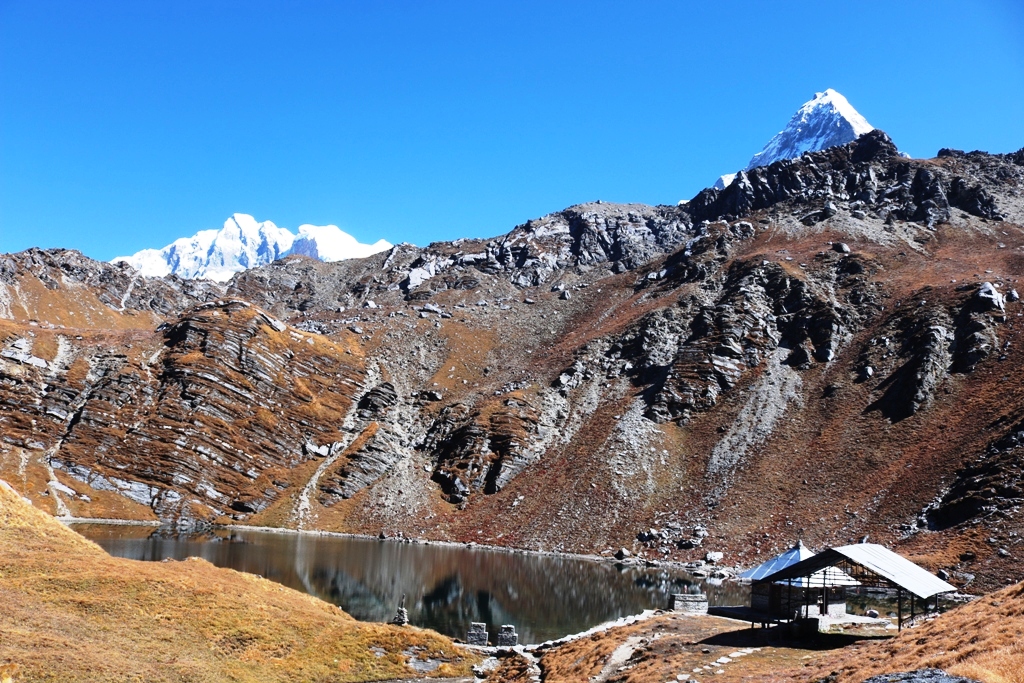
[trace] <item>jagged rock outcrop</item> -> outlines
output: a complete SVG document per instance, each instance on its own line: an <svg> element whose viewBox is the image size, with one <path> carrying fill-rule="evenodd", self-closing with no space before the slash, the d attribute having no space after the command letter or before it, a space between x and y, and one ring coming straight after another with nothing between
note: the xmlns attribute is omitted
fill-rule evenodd
<svg viewBox="0 0 1024 683"><path fill-rule="evenodd" d="M903 331L899 355L905 357L909 356L908 360L885 378L879 387L886 391L876 404L889 419L900 419L912 415L928 405L932 399L939 383L946 377L951 365L953 342L952 321L941 311L909 321L909 328ZM883 338L880 342L887 347L889 339ZM880 363L874 366L865 363L865 367L879 367Z"/></svg>
<svg viewBox="0 0 1024 683"><path fill-rule="evenodd" d="M469 415L465 406L457 406L444 412L431 428L422 447L431 449L436 455L436 465L433 472L433 480L440 484L452 503L462 503L472 492L495 493L501 489L529 464L541 456L533 444L537 434L539 417L535 408L522 399L509 398L496 405L489 406L484 410Z"/></svg>
<svg viewBox="0 0 1024 683"><path fill-rule="evenodd" d="M143 277L126 264L112 264L93 260L74 250L33 248L16 254L0 255L0 318L14 318L12 307L21 307L21 313L31 318L44 319L48 315L64 313L66 324L76 322L66 318L75 306L62 305L55 311L42 312L41 308L53 308L54 299L78 299L79 306L88 304L90 298L113 311L152 312L163 316L172 315L194 304L211 300L223 295L223 288L218 284L206 281L184 280L176 277L158 278ZM27 290L22 296L20 280L27 275L53 293L47 297L34 296Z"/></svg>
<svg viewBox="0 0 1024 683"><path fill-rule="evenodd" d="M326 266L292 256L266 268L248 270L236 276L229 285L229 294L250 299L271 310L281 311L282 306L298 311L355 306L389 291L401 291L408 300L424 301L440 290L474 290L481 284L480 274L498 276L517 287L533 287L553 282L563 271L587 271L598 266L614 273L635 269L654 258L671 253L690 236L693 229L687 212L679 207L654 207L642 205L617 205L598 202L580 205L520 225L504 236L490 240L459 240L419 248L404 243L373 257Z"/></svg>
<svg viewBox="0 0 1024 683"><path fill-rule="evenodd" d="M325 506L329 507L342 499L347 499L374 483L384 475L403 457L405 449L400 437L387 428L375 423L364 433L360 443L357 443L345 459L339 462L339 466L324 477L319 486L321 493L319 500Z"/></svg>
<svg viewBox="0 0 1024 683"><path fill-rule="evenodd" d="M983 188L968 181L964 176L948 171L941 166L927 167L900 158L896 147L884 132L875 129L845 146L835 147L794 160L786 160L739 173L734 182L722 190L711 188L701 191L686 207L695 221L742 216L792 200L805 204L825 200L840 200L858 203L851 209L871 211L883 220L923 221L929 226L949 220L951 207L959 208L973 215L989 219L998 219L1002 216L992 196ZM812 224L830 217L822 210L805 215Z"/></svg>
<svg viewBox="0 0 1024 683"><path fill-rule="evenodd" d="M822 254L818 279L795 277L778 264L762 260L734 262L713 299L702 304L696 300L679 303L684 310L674 318L690 321L686 330L668 323L667 331L665 313L652 314L634 337L619 344L630 348L640 359L638 381L655 381L647 416L657 421L687 419L694 413L713 409L720 394L733 388L749 370L758 368L779 345L787 349L786 363L804 369L814 364L832 361L850 333L877 310L877 303L860 280L849 278L849 272L863 273L864 267L856 258ZM845 302L837 297L846 294Z"/></svg>
<svg viewBox="0 0 1024 683"><path fill-rule="evenodd" d="M899 420L910 416L929 405L940 385L953 373L966 373L971 371L999 345L996 327L1003 318L1003 296L988 282L977 285L964 285L956 288L956 293L973 292L949 306L928 302L930 288L923 289L916 298L889 317L886 332L872 339L862 353L859 363L861 368L872 368L872 374L883 373L877 389L884 392L871 407L880 410L888 419Z"/></svg>
<svg viewBox="0 0 1024 683"><path fill-rule="evenodd" d="M369 419L375 417L381 418L385 416L390 408L397 402L398 398L394 385L389 382L384 382L369 391L360 398L358 405L358 416L364 419Z"/></svg>

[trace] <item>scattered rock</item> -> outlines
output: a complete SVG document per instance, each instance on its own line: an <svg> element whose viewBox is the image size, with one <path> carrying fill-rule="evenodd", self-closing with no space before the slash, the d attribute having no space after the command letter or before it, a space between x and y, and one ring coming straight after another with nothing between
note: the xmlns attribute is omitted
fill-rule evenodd
<svg viewBox="0 0 1024 683"><path fill-rule="evenodd" d="M976 680L950 674L940 669L921 669L913 671L882 674L865 679L862 683L981 683Z"/></svg>
<svg viewBox="0 0 1024 683"><path fill-rule="evenodd" d="M975 292L974 299L978 308L983 311L996 311L1001 313L1005 311L1004 302L1004 296L988 281L982 283L981 287Z"/></svg>

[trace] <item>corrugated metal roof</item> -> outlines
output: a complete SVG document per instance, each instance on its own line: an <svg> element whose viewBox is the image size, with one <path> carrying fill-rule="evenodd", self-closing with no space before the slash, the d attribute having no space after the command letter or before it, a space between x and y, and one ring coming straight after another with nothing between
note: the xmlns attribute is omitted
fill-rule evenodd
<svg viewBox="0 0 1024 683"><path fill-rule="evenodd" d="M814 553L800 542L792 548L752 569L740 574L738 578L744 578L754 580L759 580L767 576L783 569L805 559L813 557Z"/></svg>
<svg viewBox="0 0 1024 683"><path fill-rule="evenodd" d="M796 563L812 557L816 554L799 541L796 546L750 570L740 574L739 578L749 579L753 581L758 581ZM860 585L860 583L837 568L833 567L828 567L814 573L808 577L801 577L794 580L792 585L802 587L825 586L849 586Z"/></svg>
<svg viewBox="0 0 1024 683"><path fill-rule="evenodd" d="M877 575L925 600L937 594L955 591L955 587L881 545L865 543L832 548L810 558L803 560L765 577L761 580L775 582L811 576L823 569L837 564L845 559L855 563Z"/></svg>
<svg viewBox="0 0 1024 683"><path fill-rule="evenodd" d="M880 545L863 543L833 549L856 563L887 579L920 597L926 599L937 594L956 591L955 587L898 554Z"/></svg>

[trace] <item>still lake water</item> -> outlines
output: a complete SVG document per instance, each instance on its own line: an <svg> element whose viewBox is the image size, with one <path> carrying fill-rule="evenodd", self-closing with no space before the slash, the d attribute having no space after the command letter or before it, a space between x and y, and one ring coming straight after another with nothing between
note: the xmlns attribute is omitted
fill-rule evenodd
<svg viewBox="0 0 1024 683"><path fill-rule="evenodd" d="M672 593L684 592L691 583L701 585L712 605L745 604L748 588L732 583L705 585L682 570L623 566L581 559L505 552L458 546L439 546L368 539L221 529L201 534L180 534L173 530L144 527L78 524L72 527L114 556L147 561L200 557L216 565L256 574L335 604L359 620L381 622L391 620L404 593L411 623L464 639L471 621L486 622L493 641L501 624L515 624L521 643L536 643L588 629L600 623L668 605Z"/></svg>

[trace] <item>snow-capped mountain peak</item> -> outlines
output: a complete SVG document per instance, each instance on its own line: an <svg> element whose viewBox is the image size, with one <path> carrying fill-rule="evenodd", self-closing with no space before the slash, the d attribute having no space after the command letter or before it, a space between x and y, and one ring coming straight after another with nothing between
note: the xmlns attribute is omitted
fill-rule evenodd
<svg viewBox="0 0 1024 683"><path fill-rule="evenodd" d="M832 89L817 93L796 112L785 128L773 137L761 152L755 154L744 170L749 170L785 159L795 158L808 151L816 151L849 142L874 129L862 115L853 108L843 95Z"/></svg>
<svg viewBox="0 0 1024 683"><path fill-rule="evenodd" d="M382 239L372 244L359 243L355 238L334 225L318 226L308 224L298 226L298 234L292 246L290 253L305 255L325 261L337 261L352 258L362 258L393 247L390 243Z"/></svg>
<svg viewBox="0 0 1024 683"><path fill-rule="evenodd" d="M257 221L252 215L236 213L227 219L221 229L202 230L192 236L178 239L161 249L146 249L129 256L116 257L113 262L125 261L146 276L162 276L174 274L184 278L201 278L224 282L234 274L252 267L263 265L293 253L304 254L327 262L368 256L391 247L391 243L381 240L371 245L359 243L355 238L333 225L324 226L302 225L296 234L269 221Z"/></svg>
<svg viewBox="0 0 1024 683"><path fill-rule="evenodd" d="M814 98L803 104L793 116L784 129L774 136L761 151L754 155L744 170L765 166L780 160L795 158L806 152L819 151L833 146L846 144L875 129L848 101L842 94L830 88L815 94ZM736 174L725 174L714 185L721 190L732 182Z"/></svg>

